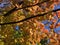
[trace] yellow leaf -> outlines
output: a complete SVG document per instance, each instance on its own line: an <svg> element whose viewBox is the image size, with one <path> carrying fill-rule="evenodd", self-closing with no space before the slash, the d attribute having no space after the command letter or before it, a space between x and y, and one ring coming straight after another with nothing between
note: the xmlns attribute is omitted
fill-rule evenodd
<svg viewBox="0 0 60 45"><path fill-rule="evenodd" d="M4 45L4 42L0 42L0 45Z"/></svg>

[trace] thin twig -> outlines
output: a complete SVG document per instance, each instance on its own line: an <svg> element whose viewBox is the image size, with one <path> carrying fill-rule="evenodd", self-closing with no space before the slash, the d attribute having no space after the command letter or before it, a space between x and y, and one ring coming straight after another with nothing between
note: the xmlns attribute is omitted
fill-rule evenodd
<svg viewBox="0 0 60 45"><path fill-rule="evenodd" d="M41 4L45 2L48 2L50 0L45 0L45 1L38 3L34 5L30 5L25 7L19 8L17 10L17 7L15 7L9 11L5 14L2 16L8 16L15 11L22 9L23 9L35 6Z"/></svg>

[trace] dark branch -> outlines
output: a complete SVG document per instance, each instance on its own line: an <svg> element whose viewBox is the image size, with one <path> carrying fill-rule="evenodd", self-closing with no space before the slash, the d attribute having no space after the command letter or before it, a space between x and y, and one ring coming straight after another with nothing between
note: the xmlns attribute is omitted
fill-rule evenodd
<svg viewBox="0 0 60 45"><path fill-rule="evenodd" d="M16 9L18 7L15 7L11 10L9 11L5 14L2 16L8 16L15 11L22 9L23 9L35 6L41 4L45 2L48 2L50 0L46 0L40 3L34 4L36 5L31 5L24 7Z"/></svg>
<svg viewBox="0 0 60 45"><path fill-rule="evenodd" d="M4 25L11 24L19 23L25 21L36 17L43 16L49 13L59 11L60 9L55 9L57 10L53 10L43 14L39 14L35 16L30 17L19 21L15 22L4 23L0 23L0 25Z"/></svg>

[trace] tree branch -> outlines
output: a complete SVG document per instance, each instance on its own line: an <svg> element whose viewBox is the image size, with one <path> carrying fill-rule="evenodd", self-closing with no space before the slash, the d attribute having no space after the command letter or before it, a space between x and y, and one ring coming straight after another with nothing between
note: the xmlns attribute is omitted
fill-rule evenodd
<svg viewBox="0 0 60 45"><path fill-rule="evenodd" d="M30 5L25 7L19 8L17 10L17 7L15 7L11 10L9 11L5 14L2 16L8 16L15 11L22 9L23 9L35 6L41 4L45 2L48 2L50 0L46 0L40 3L38 3L34 5Z"/></svg>
<svg viewBox="0 0 60 45"><path fill-rule="evenodd" d="M59 11L60 9L55 9L57 10L53 10L43 14L39 14L35 16L30 17L19 21L15 22L4 23L0 23L0 25L2 25L13 24L19 23L25 21L36 17L43 16L49 13Z"/></svg>

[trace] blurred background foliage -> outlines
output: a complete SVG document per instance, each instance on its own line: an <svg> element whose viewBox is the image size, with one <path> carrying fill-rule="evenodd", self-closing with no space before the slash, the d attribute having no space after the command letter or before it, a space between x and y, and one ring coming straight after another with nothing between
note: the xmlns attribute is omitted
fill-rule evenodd
<svg viewBox="0 0 60 45"><path fill-rule="evenodd" d="M48 14L47 14L44 16L37 17L27 20L26 21L14 24L2 25L0 25L0 45L59 45L60 43L59 44L60 40L59 36L60 38L60 35L59 35L53 31L54 29L54 24L52 23L53 24L49 23L46 23L48 24L44 25L46 22L47 19L47 22L52 22L50 21L54 18L54 14L56 13L53 12ZM50 0L46 2L42 3L40 2L47 1L45 0L0 0L0 23L1 23L16 22L24 19L29 17L34 16L38 14L42 14L45 13L54 9L54 4L57 3L57 0ZM5 14L9 11L15 7L17 7L17 9L20 8L28 6L30 6L31 5L36 5L34 6L27 8L26 8L19 10L15 11L9 15L5 17L4 18L4 14ZM49 27L45 28L43 27L46 26L50 26L49 29L50 27L50 32L48 28ZM24 2L20 5L19 6L19 2L21 2L22 1ZM34 4L38 4L36 3L40 3L42 4L37 5Z"/></svg>

